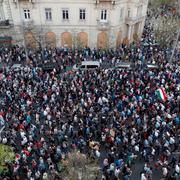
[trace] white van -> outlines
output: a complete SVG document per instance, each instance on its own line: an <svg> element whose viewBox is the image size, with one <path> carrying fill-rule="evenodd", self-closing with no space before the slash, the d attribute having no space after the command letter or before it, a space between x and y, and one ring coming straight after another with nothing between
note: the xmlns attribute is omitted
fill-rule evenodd
<svg viewBox="0 0 180 180"><path fill-rule="evenodd" d="M153 64L147 64L147 68L150 69L157 69L159 67L157 65Z"/></svg>
<svg viewBox="0 0 180 180"><path fill-rule="evenodd" d="M131 68L131 63L122 62L115 65L116 70L117 69L126 69L130 70Z"/></svg>
<svg viewBox="0 0 180 180"><path fill-rule="evenodd" d="M101 67L100 66L100 62L96 61L84 61L80 64L77 64L73 66L74 71L75 70L80 69L93 69Z"/></svg>

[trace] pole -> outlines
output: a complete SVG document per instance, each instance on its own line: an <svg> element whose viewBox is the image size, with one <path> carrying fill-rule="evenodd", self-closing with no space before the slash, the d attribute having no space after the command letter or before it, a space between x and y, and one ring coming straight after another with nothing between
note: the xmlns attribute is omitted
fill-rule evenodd
<svg viewBox="0 0 180 180"><path fill-rule="evenodd" d="M170 59L170 61L168 62L172 63L175 51L176 48L179 40L180 30L180 26L177 33L177 35L176 39L173 49Z"/></svg>
<svg viewBox="0 0 180 180"><path fill-rule="evenodd" d="M25 31L23 22L24 22L21 15L20 6L19 1L17 1L17 6L19 11L20 21L21 19L20 23L21 22L20 28L21 26L23 33L23 43L26 57L26 64L28 59L28 54L26 45L25 40Z"/></svg>
<svg viewBox="0 0 180 180"><path fill-rule="evenodd" d="M1 138L1 133L2 133L5 127L4 125L0 130L0 136Z"/></svg>
<svg viewBox="0 0 180 180"><path fill-rule="evenodd" d="M172 52L171 57L169 62L172 63L175 51L176 48L179 40L180 31L180 27L177 28L179 28L177 34L176 41L174 45L173 51ZM180 0L177 0L177 4L175 5L177 5L178 13L180 13L180 8L179 3L180 5Z"/></svg>

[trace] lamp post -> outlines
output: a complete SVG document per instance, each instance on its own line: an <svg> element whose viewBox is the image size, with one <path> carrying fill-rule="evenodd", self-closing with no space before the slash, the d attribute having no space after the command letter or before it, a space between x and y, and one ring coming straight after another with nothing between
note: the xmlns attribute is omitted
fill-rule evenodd
<svg viewBox="0 0 180 180"><path fill-rule="evenodd" d="M177 30L177 34L173 49L169 62L172 63L175 51L175 50L177 47L179 41L180 31L180 25ZM180 0L177 0L176 4L177 10L178 8L178 13L180 13Z"/></svg>
<svg viewBox="0 0 180 180"><path fill-rule="evenodd" d="M175 51L176 48L179 40L180 30L180 26L177 33L177 35L176 40L174 44L173 50L171 55L170 60L169 62L172 63Z"/></svg>

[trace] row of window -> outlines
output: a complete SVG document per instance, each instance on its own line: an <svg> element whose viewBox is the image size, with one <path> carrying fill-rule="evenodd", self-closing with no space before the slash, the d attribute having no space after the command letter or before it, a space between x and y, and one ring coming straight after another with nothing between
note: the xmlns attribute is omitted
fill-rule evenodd
<svg viewBox="0 0 180 180"><path fill-rule="evenodd" d="M51 8L45 8L45 19L48 21L52 21L52 12ZM65 20L69 20L69 9L62 9L62 19ZM86 20L86 9L79 9L79 19L82 20ZM107 20L107 11L106 9L102 9L100 12L100 19L103 20ZM30 10L28 9L24 9L24 17L26 20L31 19L31 17ZM122 20L124 11L123 7L120 11L120 17Z"/></svg>

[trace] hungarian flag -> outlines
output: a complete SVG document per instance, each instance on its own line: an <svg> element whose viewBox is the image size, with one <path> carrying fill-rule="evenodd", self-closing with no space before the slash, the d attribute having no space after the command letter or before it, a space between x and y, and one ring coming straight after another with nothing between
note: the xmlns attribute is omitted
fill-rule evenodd
<svg viewBox="0 0 180 180"><path fill-rule="evenodd" d="M165 102L167 100L167 96L166 93L163 88L160 88L156 90L156 92L157 96Z"/></svg>

